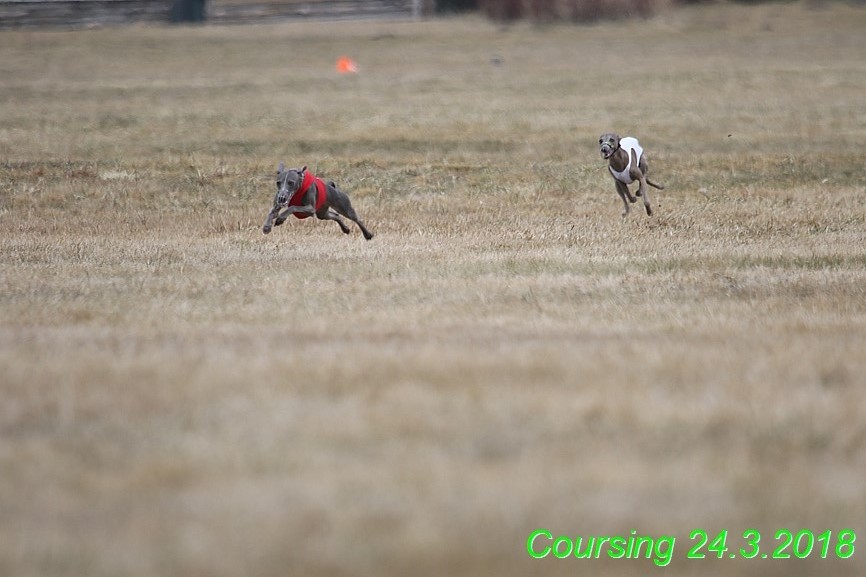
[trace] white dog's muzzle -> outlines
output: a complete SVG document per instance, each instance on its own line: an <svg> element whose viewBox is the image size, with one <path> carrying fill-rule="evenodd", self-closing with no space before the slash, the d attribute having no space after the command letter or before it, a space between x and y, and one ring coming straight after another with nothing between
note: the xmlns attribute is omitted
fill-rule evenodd
<svg viewBox="0 0 866 577"><path fill-rule="evenodd" d="M619 149L619 143L605 142L600 142L600 150L601 154L606 161Z"/></svg>

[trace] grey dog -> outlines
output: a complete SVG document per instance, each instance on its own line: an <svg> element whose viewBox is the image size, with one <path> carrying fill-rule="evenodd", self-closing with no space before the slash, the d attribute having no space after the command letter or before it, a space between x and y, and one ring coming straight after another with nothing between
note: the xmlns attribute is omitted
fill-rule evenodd
<svg viewBox="0 0 866 577"><path fill-rule="evenodd" d="M343 233L349 234L350 230L339 216L341 215L355 222L361 230L365 239L369 240L374 236L358 217L346 193L339 189L333 181L326 182L309 172L306 167L286 169L284 163L280 161L277 171L276 192L272 208L269 212L263 227L263 234L271 233L272 226L280 226L291 214L300 219L315 215L319 220L333 220L339 225Z"/></svg>
<svg viewBox="0 0 866 577"><path fill-rule="evenodd" d="M621 216L625 217L629 214L630 208L629 203L636 203L636 196L642 196L646 214L652 216L652 210L647 192L647 184L661 190L665 187L655 183L647 178L648 166L641 146L636 138L630 137L620 138L616 133L605 133L598 139L601 156L609 162L609 171L615 183L616 189L624 204L625 210ZM635 181L639 181L639 187L634 197L627 186Z"/></svg>

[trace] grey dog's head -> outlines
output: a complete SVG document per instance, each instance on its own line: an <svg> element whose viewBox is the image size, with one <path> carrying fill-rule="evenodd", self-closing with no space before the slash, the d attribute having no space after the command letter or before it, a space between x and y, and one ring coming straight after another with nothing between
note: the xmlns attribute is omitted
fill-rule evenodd
<svg viewBox="0 0 866 577"><path fill-rule="evenodd" d="M608 159L620 148L620 137L614 133L604 133L598 140L600 152L604 159Z"/></svg>
<svg viewBox="0 0 866 577"><path fill-rule="evenodd" d="M298 189L303 181L304 175L307 167L286 169L283 162L280 162L277 171L277 179L276 183L277 189L277 203L281 206L287 206L292 196Z"/></svg>

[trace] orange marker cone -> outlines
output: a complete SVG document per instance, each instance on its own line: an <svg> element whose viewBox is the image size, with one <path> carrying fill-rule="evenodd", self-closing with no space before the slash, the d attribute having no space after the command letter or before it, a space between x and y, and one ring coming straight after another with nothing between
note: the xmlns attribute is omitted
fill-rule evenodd
<svg viewBox="0 0 866 577"><path fill-rule="evenodd" d="M357 65L354 61L349 58L345 56L342 56L337 59L336 68L337 72L341 74L357 73L358 69Z"/></svg>

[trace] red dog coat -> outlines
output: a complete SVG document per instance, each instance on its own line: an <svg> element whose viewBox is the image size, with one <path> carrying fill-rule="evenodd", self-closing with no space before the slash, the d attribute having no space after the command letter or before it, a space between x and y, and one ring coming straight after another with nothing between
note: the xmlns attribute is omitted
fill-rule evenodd
<svg viewBox="0 0 866 577"><path fill-rule="evenodd" d="M317 190L315 209L316 213L326 203L326 186L323 180L317 177L308 171L305 171L303 180L297 191L291 197L288 206L304 206L303 198L310 186L315 185ZM296 218L303 219L309 216L307 213L293 213Z"/></svg>

